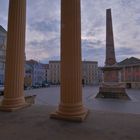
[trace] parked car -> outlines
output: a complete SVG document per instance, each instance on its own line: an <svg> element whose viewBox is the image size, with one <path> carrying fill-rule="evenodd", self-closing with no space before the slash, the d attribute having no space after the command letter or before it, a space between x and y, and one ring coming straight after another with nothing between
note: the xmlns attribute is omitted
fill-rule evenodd
<svg viewBox="0 0 140 140"><path fill-rule="evenodd" d="M50 87L50 84L48 83L44 83L43 82L42 87Z"/></svg>
<svg viewBox="0 0 140 140"><path fill-rule="evenodd" d="M42 87L42 84L38 83L37 83L31 87L35 88L39 88Z"/></svg>
<svg viewBox="0 0 140 140"><path fill-rule="evenodd" d="M39 84L35 84L34 86L33 84L33 88L39 88L41 86Z"/></svg>
<svg viewBox="0 0 140 140"><path fill-rule="evenodd" d="M33 88L30 86L24 86L24 90L29 90Z"/></svg>
<svg viewBox="0 0 140 140"><path fill-rule="evenodd" d="M4 95L4 85L0 85L0 96Z"/></svg>

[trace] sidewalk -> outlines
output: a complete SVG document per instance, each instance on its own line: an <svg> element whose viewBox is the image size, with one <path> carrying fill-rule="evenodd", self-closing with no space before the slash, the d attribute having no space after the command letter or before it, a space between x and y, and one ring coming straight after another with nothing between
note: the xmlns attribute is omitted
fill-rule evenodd
<svg viewBox="0 0 140 140"><path fill-rule="evenodd" d="M90 110L89 116L87 118L83 123L75 123L63 121L54 120L49 118L49 114L53 111L55 111L56 107L52 106L42 105L32 105L34 106L15 112L8 113L6 112L0 112L0 140L140 140L140 115L129 114L123 113L117 113L104 111L100 111Z"/></svg>

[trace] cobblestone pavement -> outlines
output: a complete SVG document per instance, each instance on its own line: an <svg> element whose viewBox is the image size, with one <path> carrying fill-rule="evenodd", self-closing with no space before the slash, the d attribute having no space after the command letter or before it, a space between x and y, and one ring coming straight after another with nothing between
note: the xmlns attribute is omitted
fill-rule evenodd
<svg viewBox="0 0 140 140"><path fill-rule="evenodd" d="M130 96L131 100L127 100L109 99L96 99L95 97L98 92L98 87L96 86L87 86L83 88L83 100L86 107L90 109L106 111L120 112L127 113L140 114L140 89L131 89L127 90L127 94ZM33 94L37 95L35 102L35 104L42 105L48 105L57 106L59 103L60 91L60 87L58 86L53 86L49 88L43 88L30 90L26 90L25 93L27 95L33 95Z"/></svg>
<svg viewBox="0 0 140 140"><path fill-rule="evenodd" d="M11 113L4 112L0 112L0 140L140 140L140 132L139 134L140 126L140 115L133 114L117 113L105 111L99 111L91 110L88 116L84 122L82 123L76 123L50 119L49 114L54 111L55 111L56 107L54 107L47 105L31 105L33 106L14 112L9 112Z"/></svg>
<svg viewBox="0 0 140 140"><path fill-rule="evenodd" d="M83 99L86 107L90 108L90 112L86 119L83 123L76 123L57 120L50 119L50 113L55 111L59 101L60 87L52 87L48 88L44 88L31 90L26 90L24 94L29 95L37 94L35 106L33 105L24 109L13 112L0 112L0 140L140 140L140 132L139 134L140 126L140 94L139 90L129 90L127 91L132 100L130 101L119 100L107 99L96 99L94 98L98 91L98 87L83 87Z"/></svg>

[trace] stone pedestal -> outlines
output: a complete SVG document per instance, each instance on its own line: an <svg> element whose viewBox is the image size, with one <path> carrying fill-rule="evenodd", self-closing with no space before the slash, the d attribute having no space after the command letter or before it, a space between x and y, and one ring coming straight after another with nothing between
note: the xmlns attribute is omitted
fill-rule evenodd
<svg viewBox="0 0 140 140"><path fill-rule="evenodd" d="M22 108L26 107L28 105L25 101L23 90L24 80L24 73L25 53L25 34L26 14L26 0L10 0L9 3L9 8L8 27L7 42L6 59L5 78L5 83L4 98L1 104L0 109L0 110L7 111L13 111Z"/></svg>
<svg viewBox="0 0 140 140"><path fill-rule="evenodd" d="M130 99L128 95L126 94L125 85L119 81L119 72L121 69L121 67L119 67L116 65L114 66L103 67L102 69L104 73L104 82L100 85L99 89L99 93L97 94L96 98L109 98L124 99L128 99L128 100Z"/></svg>
<svg viewBox="0 0 140 140"><path fill-rule="evenodd" d="M122 83L102 83L99 88L99 92L96 97L97 98L110 98L119 99L130 100L129 96L127 95L125 89L125 85Z"/></svg>
<svg viewBox="0 0 140 140"><path fill-rule="evenodd" d="M56 112L51 114L51 118L61 119L65 120L74 121L83 121L87 115L88 110L84 108L82 101L82 80L81 75L82 77L81 68L81 63L82 65L81 56L81 17L80 12L81 14L80 7L80 0L71 0L67 1L65 0L61 0L61 97L59 106L57 111Z"/></svg>

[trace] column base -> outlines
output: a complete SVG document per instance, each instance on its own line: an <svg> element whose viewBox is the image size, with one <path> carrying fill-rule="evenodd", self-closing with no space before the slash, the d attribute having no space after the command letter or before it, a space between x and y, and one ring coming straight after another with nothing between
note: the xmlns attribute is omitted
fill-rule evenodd
<svg viewBox="0 0 140 140"><path fill-rule="evenodd" d="M0 111L3 111L10 112L22 109L31 105L31 103L26 102L24 97L22 95L21 97L15 98L7 98L5 97L0 104Z"/></svg>
<svg viewBox="0 0 140 140"><path fill-rule="evenodd" d="M0 107L0 111L9 112L13 112L30 106L32 105L29 103L25 103L25 104L15 107L6 106L1 104Z"/></svg>
<svg viewBox="0 0 140 140"><path fill-rule="evenodd" d="M55 119L70 121L81 122L85 120L88 114L89 110L84 108L83 106L78 104L79 105L69 105L61 104L60 103L59 108L56 112L52 113L51 112L50 118Z"/></svg>
<svg viewBox="0 0 140 140"><path fill-rule="evenodd" d="M58 113L57 111L53 113L51 113L50 118L54 119L63 120L77 122L81 122L85 120L89 112L88 109L85 113L77 116L65 116Z"/></svg>

